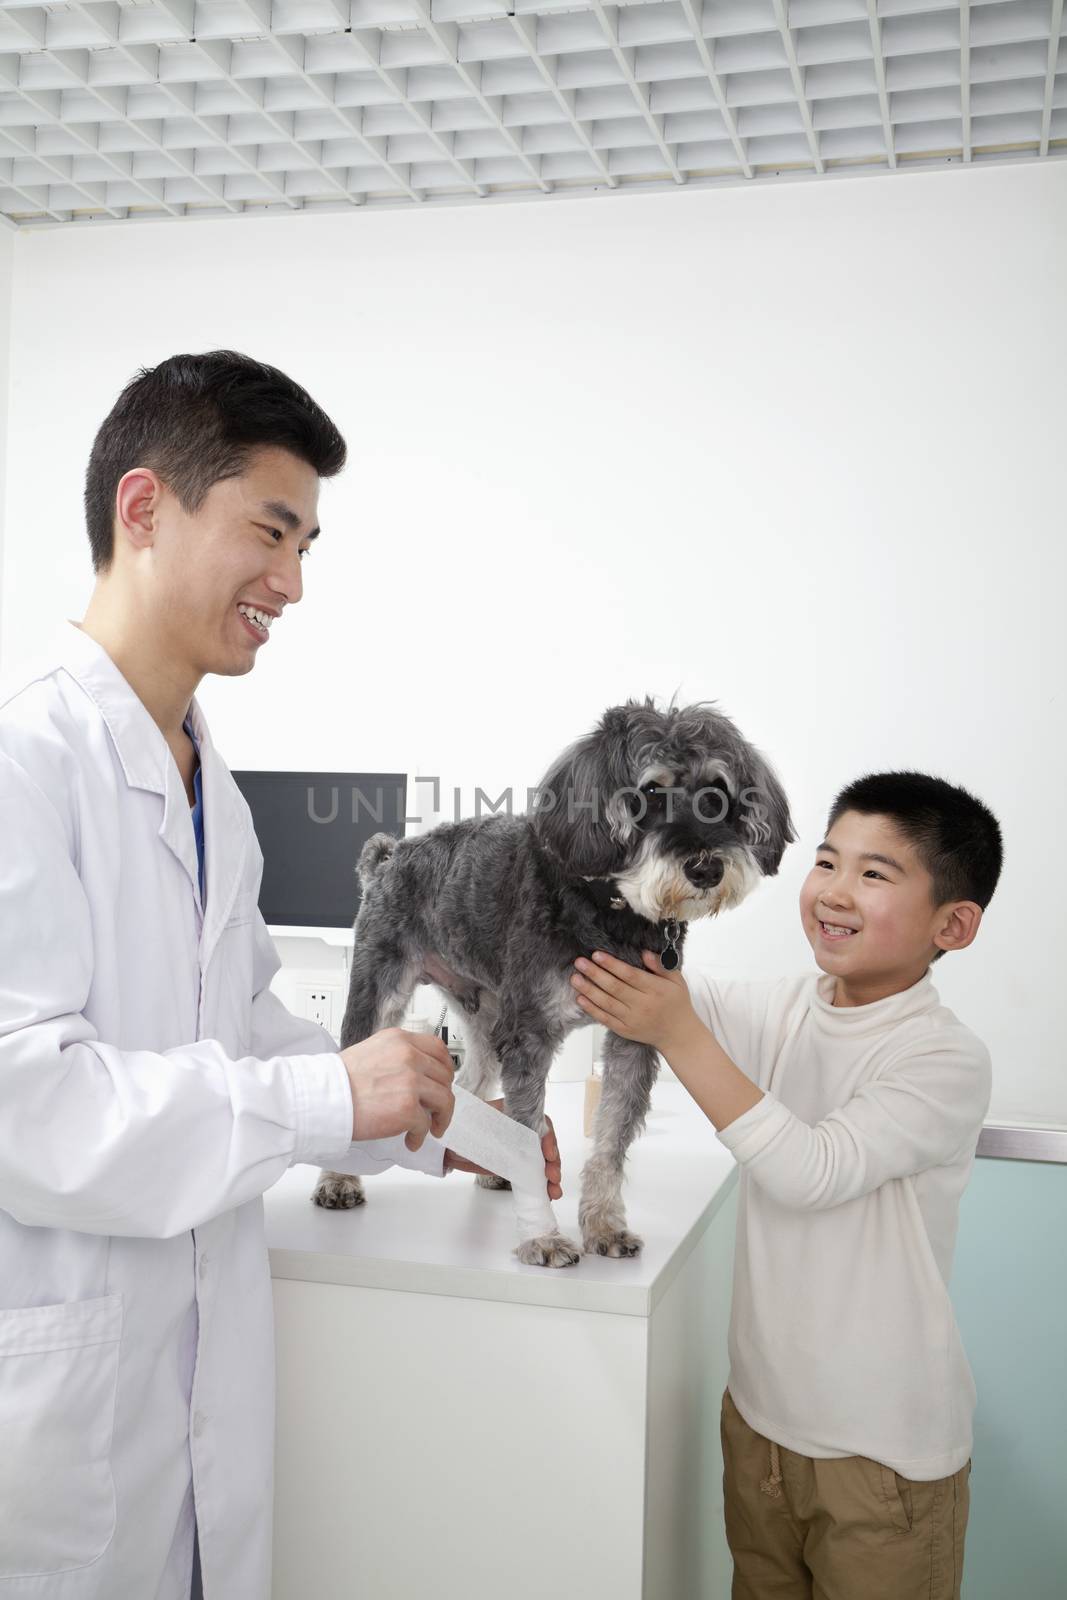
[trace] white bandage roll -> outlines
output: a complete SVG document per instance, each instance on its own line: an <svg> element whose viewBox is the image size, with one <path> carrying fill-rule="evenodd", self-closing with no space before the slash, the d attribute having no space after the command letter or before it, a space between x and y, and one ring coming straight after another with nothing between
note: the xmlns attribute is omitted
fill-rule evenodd
<svg viewBox="0 0 1067 1600"><path fill-rule="evenodd" d="M443 1137L448 1147L471 1162L511 1182L520 1241L557 1232L558 1227L552 1207L547 1197L544 1160L538 1135L455 1084L453 1090L455 1105L453 1116Z"/></svg>

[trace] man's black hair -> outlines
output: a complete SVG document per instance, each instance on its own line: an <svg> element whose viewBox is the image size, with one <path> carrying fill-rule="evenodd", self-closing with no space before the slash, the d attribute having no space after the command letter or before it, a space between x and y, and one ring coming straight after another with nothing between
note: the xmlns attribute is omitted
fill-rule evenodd
<svg viewBox="0 0 1067 1600"><path fill-rule="evenodd" d="M931 895L934 908L958 900L974 901L984 910L989 904L1000 876L1003 856L1001 830L990 808L963 788L918 771L891 772L863 775L842 789L831 805L826 835L845 811L885 816L912 847L931 879ZM938 960L945 952L939 950L932 960Z"/></svg>
<svg viewBox="0 0 1067 1600"><path fill-rule="evenodd" d="M153 368L142 368L124 389L96 435L87 468L84 499L94 573L106 572L113 559L116 492L122 476L135 467L150 467L166 483L189 515L196 514L214 483L242 474L255 447L284 448L311 466L321 479L334 476L345 466L346 444L338 428L302 387L278 369L234 351L218 350L196 354L176 354Z"/></svg>

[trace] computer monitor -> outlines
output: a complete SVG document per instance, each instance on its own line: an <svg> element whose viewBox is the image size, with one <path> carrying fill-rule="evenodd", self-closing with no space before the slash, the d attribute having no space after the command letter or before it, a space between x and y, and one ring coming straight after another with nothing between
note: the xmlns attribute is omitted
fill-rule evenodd
<svg viewBox="0 0 1067 1600"><path fill-rule="evenodd" d="M406 811L406 774L391 773L286 772L245 770L232 773L250 808L265 862L259 904L265 922L275 930L350 930L361 900L356 867L363 844L377 831L403 837Z"/></svg>

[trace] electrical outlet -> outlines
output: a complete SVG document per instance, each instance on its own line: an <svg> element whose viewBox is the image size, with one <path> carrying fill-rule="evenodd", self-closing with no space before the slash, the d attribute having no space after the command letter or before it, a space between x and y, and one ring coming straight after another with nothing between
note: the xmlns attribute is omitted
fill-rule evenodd
<svg viewBox="0 0 1067 1600"><path fill-rule="evenodd" d="M342 1018L342 991L340 986L324 984L305 984L299 986L298 993L304 1016L317 1023L336 1037Z"/></svg>

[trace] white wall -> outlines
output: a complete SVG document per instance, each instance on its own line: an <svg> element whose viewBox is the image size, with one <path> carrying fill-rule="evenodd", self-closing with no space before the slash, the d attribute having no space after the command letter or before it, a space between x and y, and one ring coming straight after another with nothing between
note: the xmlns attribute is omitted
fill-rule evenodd
<svg viewBox="0 0 1067 1600"><path fill-rule="evenodd" d="M993 1115L1067 1122L1061 1063L1065 1013L1055 827L1063 817L1062 475L1055 470L1066 338L1061 266L1067 225L1067 164L1049 164L777 186L419 212L23 232L16 241L7 544L3 570L3 658L8 665L57 614L80 615L91 586L79 495L92 434L132 371L178 350L233 345L286 368L333 414L351 443L351 467L322 493L323 538L306 565L306 601L282 622L251 679L206 684L202 698L231 765L437 771L472 792L535 783L551 755L620 698L647 692L716 699L775 760L792 800L801 841L742 911L693 933L691 953L726 974L812 969L795 904L834 791L863 770L914 765L974 788L1002 819L1007 868L976 945L933 971L942 997L991 1044L997 1073Z"/></svg>

